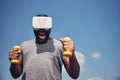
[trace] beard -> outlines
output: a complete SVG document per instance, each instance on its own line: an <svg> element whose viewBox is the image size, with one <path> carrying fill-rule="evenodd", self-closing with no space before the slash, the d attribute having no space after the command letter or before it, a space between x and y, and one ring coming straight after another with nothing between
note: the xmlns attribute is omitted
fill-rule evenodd
<svg viewBox="0 0 120 80"><path fill-rule="evenodd" d="M51 30L51 29L46 30L44 29L40 29L38 30L34 30L34 33L36 38L36 42L40 44L43 44L47 42L48 41ZM44 36L40 37L42 36L39 34L44 33ZM41 37L46 37L44 39Z"/></svg>

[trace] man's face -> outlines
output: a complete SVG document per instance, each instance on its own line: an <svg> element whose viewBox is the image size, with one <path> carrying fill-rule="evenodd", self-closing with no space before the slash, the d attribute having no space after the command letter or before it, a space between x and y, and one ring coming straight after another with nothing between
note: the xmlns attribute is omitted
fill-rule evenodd
<svg viewBox="0 0 120 80"><path fill-rule="evenodd" d="M48 40L50 32L50 29L40 29L38 30L34 30L35 35L38 42L40 43L44 43Z"/></svg>

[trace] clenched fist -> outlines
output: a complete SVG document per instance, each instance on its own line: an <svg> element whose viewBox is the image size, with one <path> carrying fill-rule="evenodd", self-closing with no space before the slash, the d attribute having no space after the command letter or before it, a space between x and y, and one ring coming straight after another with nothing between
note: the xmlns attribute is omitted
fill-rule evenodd
<svg viewBox="0 0 120 80"><path fill-rule="evenodd" d="M12 64L17 64L21 61L22 57L21 53L22 51L21 47L17 46L15 46L10 50L9 55L9 60L10 60Z"/></svg>
<svg viewBox="0 0 120 80"><path fill-rule="evenodd" d="M65 37L65 38L59 40L62 42L64 50L66 50L64 52L64 56L71 57L73 52L74 52L74 43L69 37Z"/></svg>

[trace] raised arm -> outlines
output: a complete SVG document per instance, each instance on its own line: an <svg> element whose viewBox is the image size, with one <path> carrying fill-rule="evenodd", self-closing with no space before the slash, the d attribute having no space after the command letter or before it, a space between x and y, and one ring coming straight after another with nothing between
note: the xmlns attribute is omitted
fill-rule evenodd
<svg viewBox="0 0 120 80"><path fill-rule="evenodd" d="M13 78L18 78L21 74L23 69L23 65L22 58L23 60L22 53L22 52L16 49L11 49L13 50L10 50L9 54L9 58L10 62L12 61L10 60L17 59L18 61L18 63L11 63L10 67L10 72Z"/></svg>
<svg viewBox="0 0 120 80"><path fill-rule="evenodd" d="M61 41L63 45L64 50L66 50L71 51L72 55L71 57L65 57L64 55L63 60L63 61L65 68L68 73L72 78L77 79L79 76L80 71L80 67L78 62L76 58L74 50L75 50L74 47L74 42L71 40L67 41L61 40Z"/></svg>

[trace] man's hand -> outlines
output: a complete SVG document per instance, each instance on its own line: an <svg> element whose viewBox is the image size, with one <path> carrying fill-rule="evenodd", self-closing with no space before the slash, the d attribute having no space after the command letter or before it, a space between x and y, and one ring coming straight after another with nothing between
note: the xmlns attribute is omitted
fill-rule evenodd
<svg viewBox="0 0 120 80"><path fill-rule="evenodd" d="M77 79L79 77L80 67L76 58L74 50L75 50L74 46L74 42L70 39L68 40L60 39L61 43L62 42L64 50L66 51L70 51L72 54L72 56L68 57L70 56L66 57L66 55L63 60L63 61L65 68L70 76L74 79Z"/></svg>
<svg viewBox="0 0 120 80"><path fill-rule="evenodd" d="M9 55L9 59L11 63L10 70L10 72L13 78L17 78L22 74L23 68L22 55L22 50L20 46L15 46L10 50Z"/></svg>
<svg viewBox="0 0 120 80"><path fill-rule="evenodd" d="M69 40L60 39L61 43L62 42L64 50L67 51L71 51L69 52L74 53L74 43L71 39Z"/></svg>
<svg viewBox="0 0 120 80"><path fill-rule="evenodd" d="M19 63L21 60L22 55L21 54L21 50L16 48L12 48L9 53L9 59L10 61L14 60L18 60ZM12 62L11 61L11 63L12 63Z"/></svg>

